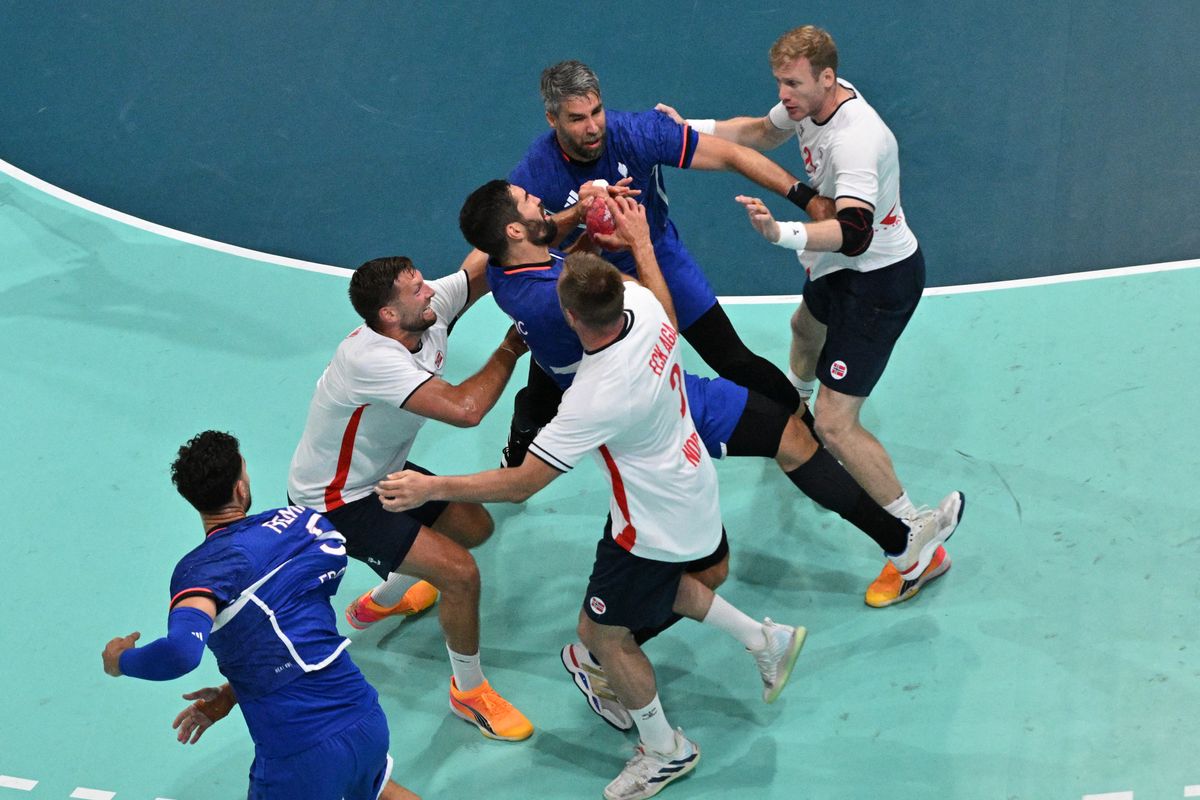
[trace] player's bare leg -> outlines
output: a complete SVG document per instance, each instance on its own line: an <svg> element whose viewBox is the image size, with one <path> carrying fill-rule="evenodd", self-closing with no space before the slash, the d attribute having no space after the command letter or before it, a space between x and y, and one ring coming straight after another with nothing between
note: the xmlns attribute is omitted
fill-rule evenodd
<svg viewBox="0 0 1200 800"><path fill-rule="evenodd" d="M609 685L626 708L632 709L641 708L651 703L657 693L653 667L627 627L597 624L581 611L577 632L581 641L603 665Z"/></svg>
<svg viewBox="0 0 1200 800"><path fill-rule="evenodd" d="M817 360L826 338L827 329L825 325L817 321L802 302L793 314L791 320L792 336L789 355L789 367L794 376L807 383L815 381Z"/></svg>
<svg viewBox="0 0 1200 800"><path fill-rule="evenodd" d="M460 653L477 654L479 644L479 611L480 577L476 561L463 546L449 537L423 525L399 568L402 573L425 579L441 591L439 617L446 641L451 650Z"/></svg>
<svg viewBox="0 0 1200 800"><path fill-rule="evenodd" d="M528 738L534 730L529 720L495 691L484 677L480 663L479 626L480 575L475 560L463 546L433 529L422 526L400 568L404 573L419 576L441 589L439 618L445 638L453 672L450 688L450 707L455 715L476 725L482 734L490 738L514 741Z"/></svg>
<svg viewBox="0 0 1200 800"><path fill-rule="evenodd" d="M494 531L494 522L490 514L480 503L451 502L432 524L434 530L450 538L465 548L472 549L479 546L488 540Z"/></svg>
<svg viewBox="0 0 1200 800"><path fill-rule="evenodd" d="M877 504L886 507L902 495L903 489L897 477L890 457L880 442L862 426L859 417L865 398L844 394L825 386L818 395L815 413L817 434L825 445Z"/></svg>

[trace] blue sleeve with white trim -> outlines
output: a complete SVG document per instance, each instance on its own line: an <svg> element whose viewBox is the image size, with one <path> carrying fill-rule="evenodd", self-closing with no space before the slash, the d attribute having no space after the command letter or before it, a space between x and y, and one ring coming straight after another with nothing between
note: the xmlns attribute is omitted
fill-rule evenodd
<svg viewBox="0 0 1200 800"><path fill-rule="evenodd" d="M213 627L213 619L203 611L189 605L171 610L168 620L168 635L146 646L130 649L121 654L119 664L122 673L131 677L157 681L170 680L181 676L195 669L200 663L207 638Z"/></svg>

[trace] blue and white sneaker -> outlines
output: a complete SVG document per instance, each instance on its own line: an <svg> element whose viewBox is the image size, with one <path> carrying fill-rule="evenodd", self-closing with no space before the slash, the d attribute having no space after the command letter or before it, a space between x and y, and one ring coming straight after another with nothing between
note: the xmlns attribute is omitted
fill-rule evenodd
<svg viewBox="0 0 1200 800"><path fill-rule="evenodd" d="M670 783L686 775L696 767L700 758L700 747L682 734L681 730L675 729L675 750L670 753L662 753L648 749L641 742L636 746L634 757L627 762L623 770L604 790L605 800L639 800L657 795Z"/></svg>
<svg viewBox="0 0 1200 800"><path fill-rule="evenodd" d="M587 701L591 710L611 726L620 731L629 731L634 725L631 714L616 696L607 682L602 666L598 663L584 645L576 642L565 646L561 652L562 663Z"/></svg>

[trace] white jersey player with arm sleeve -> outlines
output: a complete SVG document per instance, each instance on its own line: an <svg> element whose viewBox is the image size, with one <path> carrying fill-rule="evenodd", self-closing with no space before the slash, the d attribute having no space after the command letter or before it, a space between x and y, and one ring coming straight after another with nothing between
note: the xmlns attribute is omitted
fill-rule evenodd
<svg viewBox="0 0 1200 800"><path fill-rule="evenodd" d="M816 279L839 269L850 269L866 272L895 264L916 252L918 242L907 224L900 200L900 178L898 145L893 133L852 84L839 77L837 82L852 95L838 106L831 117L819 123L810 116L792 121L782 101L772 108L767 117L780 131L794 131L810 185L821 195L835 199L848 198L868 203L874 210L873 235L868 249L859 256L851 257L838 252L798 251L797 255L811 278Z"/></svg>

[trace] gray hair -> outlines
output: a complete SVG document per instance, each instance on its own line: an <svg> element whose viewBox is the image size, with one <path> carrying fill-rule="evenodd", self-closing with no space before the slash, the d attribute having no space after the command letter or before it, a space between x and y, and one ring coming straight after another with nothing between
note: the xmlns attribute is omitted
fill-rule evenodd
<svg viewBox="0 0 1200 800"><path fill-rule="evenodd" d="M588 66L577 60L566 60L546 68L541 75L540 90L546 112L556 117L564 100L575 97L584 97L593 94L600 98L600 85L597 76Z"/></svg>

